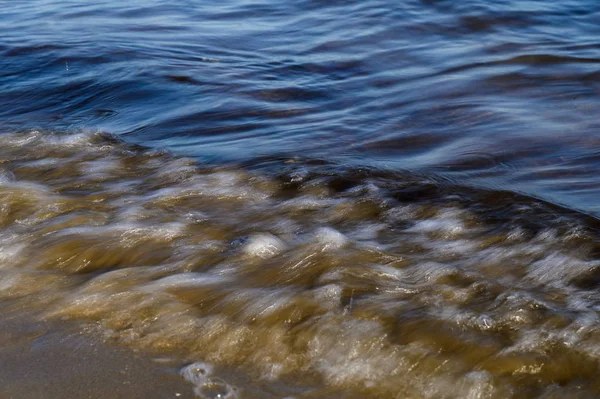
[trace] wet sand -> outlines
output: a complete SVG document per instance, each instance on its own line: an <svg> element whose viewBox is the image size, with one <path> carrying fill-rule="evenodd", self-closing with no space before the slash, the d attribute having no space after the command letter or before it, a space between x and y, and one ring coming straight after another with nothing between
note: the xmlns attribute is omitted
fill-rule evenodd
<svg viewBox="0 0 600 399"><path fill-rule="evenodd" d="M156 363L149 355L141 355L124 348L119 348L102 341L94 332L77 330L75 325L60 325L56 323L40 322L22 316L14 317L3 315L0 326L0 399L24 399L135 398L193 398L192 385L186 382L178 373L178 368L173 365Z"/></svg>

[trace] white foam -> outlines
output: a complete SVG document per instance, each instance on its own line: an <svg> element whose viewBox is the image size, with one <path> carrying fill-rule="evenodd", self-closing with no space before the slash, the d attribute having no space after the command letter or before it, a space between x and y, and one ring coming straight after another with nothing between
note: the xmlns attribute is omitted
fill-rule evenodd
<svg viewBox="0 0 600 399"><path fill-rule="evenodd" d="M465 227L461 220L454 218L438 218L434 219L428 219L419 221L405 231L409 232L429 234L434 233L441 233L447 238L456 237L465 231Z"/></svg>
<svg viewBox="0 0 600 399"><path fill-rule="evenodd" d="M371 223L367 224L363 224L357 229L351 232L351 237L357 240L364 241L368 243L373 245L378 246L376 240L381 232L387 228L389 228L386 224L382 223Z"/></svg>
<svg viewBox="0 0 600 399"><path fill-rule="evenodd" d="M108 156L86 162L82 162L79 166L80 170L85 174L87 179L105 179L109 178L115 174L121 167L121 160L114 156Z"/></svg>
<svg viewBox="0 0 600 399"><path fill-rule="evenodd" d="M314 234L316 240L324 246L323 250L330 249L337 249L341 248L346 245L349 241L347 237L338 231L330 227L321 227L316 230Z"/></svg>
<svg viewBox="0 0 600 399"><path fill-rule="evenodd" d="M189 288L198 287L217 284L221 284L229 280L221 276L213 275L209 274L189 272L190 273L181 273L159 279L146 285L146 289L157 290L163 290L181 288Z"/></svg>
<svg viewBox="0 0 600 399"><path fill-rule="evenodd" d="M384 265L374 265L370 268L373 276L377 276L378 282L379 279L384 280L379 283L383 283L385 280L389 280L395 282L401 281L405 278L407 274L406 270L392 267Z"/></svg>
<svg viewBox="0 0 600 399"><path fill-rule="evenodd" d="M148 198L157 201L165 201L196 196L200 196L218 199L243 200L253 203L259 203L268 199L269 194L253 187L241 181L241 177L237 177L235 173L220 172L207 175L196 175L186 179L178 185L164 188L155 191Z"/></svg>
<svg viewBox="0 0 600 399"><path fill-rule="evenodd" d="M181 369L180 373L183 378L195 385L201 385L205 383L210 377L213 371L213 366L207 363L201 362L195 362Z"/></svg>
<svg viewBox="0 0 600 399"><path fill-rule="evenodd" d="M149 237L156 239L172 240L185 234L186 224L178 222L172 222L170 223L164 223L159 226L161 227L155 227L124 223L117 227L122 231L121 238L127 242L136 242L137 240Z"/></svg>
<svg viewBox="0 0 600 399"><path fill-rule="evenodd" d="M549 254L545 257L533 263L529 267L528 277L536 282L552 286L564 286L569 284L570 280L592 270L600 267L600 262L585 262L563 254L554 252Z"/></svg>
<svg viewBox="0 0 600 399"><path fill-rule="evenodd" d="M13 172L6 170L0 170L0 185L4 185L15 181L15 176Z"/></svg>
<svg viewBox="0 0 600 399"><path fill-rule="evenodd" d="M136 221L130 222L120 222L109 225L91 226L81 226L66 228L56 232L55 235L64 236L79 235L77 236L87 235L95 237L102 236L110 236L110 238L118 238L125 244L134 244L139 241L145 239L151 239L172 240L185 234L186 224L180 222L162 223L159 227L142 224ZM139 207L132 210L135 211L139 210Z"/></svg>
<svg viewBox="0 0 600 399"><path fill-rule="evenodd" d="M238 388L227 383L223 379L213 376L213 366L203 362L195 362L181 369L180 374L183 378L194 385L194 392L196 396L205 399L233 399L238 398Z"/></svg>
<svg viewBox="0 0 600 399"><path fill-rule="evenodd" d="M2 143L3 147L10 147L14 146L17 147L22 146L29 145L43 137L42 133L36 130L25 133L12 135L6 134L1 135L0 139L0 143Z"/></svg>
<svg viewBox="0 0 600 399"><path fill-rule="evenodd" d="M19 235L7 235L0 235L0 242L2 243L0 246L0 268L3 268L9 264L17 260L19 256L27 247L27 245L19 240Z"/></svg>
<svg viewBox="0 0 600 399"><path fill-rule="evenodd" d="M283 241L271 234L265 233L259 233L251 236L248 241L243 247L243 252L251 256L258 257L266 259L274 256L285 250L287 246Z"/></svg>
<svg viewBox="0 0 600 399"><path fill-rule="evenodd" d="M18 274L14 273L4 273L0 274L0 294L3 294L8 291L12 289L13 287L18 286L21 281L20 277Z"/></svg>
<svg viewBox="0 0 600 399"><path fill-rule="evenodd" d="M239 304L243 307L242 315L248 320L260 320L276 314L293 304L294 292L288 289L275 290L255 289L239 289L227 296L227 302Z"/></svg>
<svg viewBox="0 0 600 399"><path fill-rule="evenodd" d="M485 399L492 398L496 392L492 379L489 373L482 371L466 373L458 389L460 393L460 397L467 399Z"/></svg>
<svg viewBox="0 0 600 399"><path fill-rule="evenodd" d="M471 240L461 239L450 241L426 241L423 245L436 251L438 251L443 254L467 254L476 253L477 248L478 244L477 241Z"/></svg>
<svg viewBox="0 0 600 399"><path fill-rule="evenodd" d="M343 322L338 328L334 329L330 326L324 325L322 330L315 334L309 343L309 355L314 359L316 368L322 373L328 382L338 385L360 382L367 386L373 382L380 380L385 377L389 378L396 373L398 369L405 365L397 363L400 359L396 356L391 356L383 349L386 335L378 322L368 321L348 321Z"/></svg>
<svg viewBox="0 0 600 399"><path fill-rule="evenodd" d="M92 133L86 132L80 132L82 133L70 134L46 134L42 136L45 145L55 146L63 148L76 147L81 147L92 144L92 140L96 135ZM97 151L104 150L103 146L94 146L91 150Z"/></svg>
<svg viewBox="0 0 600 399"><path fill-rule="evenodd" d="M337 204L341 203L341 201L337 199L329 198L320 198L312 196L304 196L296 198L285 201L282 205L285 208L296 210L316 210L333 206Z"/></svg>
<svg viewBox="0 0 600 399"><path fill-rule="evenodd" d="M314 297L319 303L321 307L327 310L332 310L341 306L341 299L343 290L341 286L336 284L327 284L327 285L314 289L313 292Z"/></svg>

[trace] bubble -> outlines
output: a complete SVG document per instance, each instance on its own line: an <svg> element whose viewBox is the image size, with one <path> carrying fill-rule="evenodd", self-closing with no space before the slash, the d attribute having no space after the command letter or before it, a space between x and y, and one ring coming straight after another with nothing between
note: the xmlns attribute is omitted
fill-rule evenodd
<svg viewBox="0 0 600 399"><path fill-rule="evenodd" d="M185 288L191 288L212 285L222 284L228 281L225 277L202 273L194 273L190 272L188 273L181 273L162 278L149 284L145 287L150 290L157 290L162 291L170 289Z"/></svg>
<svg viewBox="0 0 600 399"><path fill-rule="evenodd" d="M213 371L213 366L207 363L201 362L196 362L184 367L180 372L183 377L188 381L195 385L201 385L208 381Z"/></svg>
<svg viewBox="0 0 600 399"><path fill-rule="evenodd" d="M238 388L228 384L220 378L213 376L213 366L207 363L201 362L195 362L181 369L180 373L183 378L194 385L194 391L195 395L203 399L234 399L238 398Z"/></svg>

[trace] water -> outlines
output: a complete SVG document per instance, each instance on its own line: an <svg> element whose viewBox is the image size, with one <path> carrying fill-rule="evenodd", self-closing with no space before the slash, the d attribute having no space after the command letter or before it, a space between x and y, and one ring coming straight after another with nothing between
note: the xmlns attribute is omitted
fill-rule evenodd
<svg viewBox="0 0 600 399"><path fill-rule="evenodd" d="M10 1L0 12L0 295L4 312L36 312L44 320L70 320L98 328L104 338L141 351L158 352L182 362L181 377L193 384L198 397L378 397L421 398L598 397L600 393L599 253L600 125L600 5L595 1L406 1L399 4L388 0L255 2L109 1Z"/></svg>

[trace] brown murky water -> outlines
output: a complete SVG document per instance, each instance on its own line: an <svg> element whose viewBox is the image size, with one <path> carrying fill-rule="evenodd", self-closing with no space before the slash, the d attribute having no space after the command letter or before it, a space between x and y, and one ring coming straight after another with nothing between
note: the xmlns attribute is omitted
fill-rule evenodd
<svg viewBox="0 0 600 399"><path fill-rule="evenodd" d="M598 397L599 389L600 331L598 321L600 266L597 220L524 196L455 186L442 179L350 168L317 160L273 159L248 165L206 166L163 152L132 147L104 134L27 131L0 135L1 158L0 207L0 295L6 309L40 312L46 320L73 320L99 329L106 340L190 364L181 369L181 376L195 385L197 396L209 398L280 397L313 398L347 397L448 398Z"/></svg>

